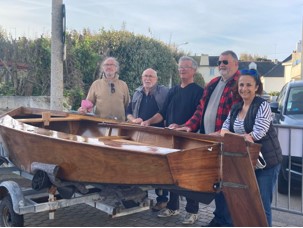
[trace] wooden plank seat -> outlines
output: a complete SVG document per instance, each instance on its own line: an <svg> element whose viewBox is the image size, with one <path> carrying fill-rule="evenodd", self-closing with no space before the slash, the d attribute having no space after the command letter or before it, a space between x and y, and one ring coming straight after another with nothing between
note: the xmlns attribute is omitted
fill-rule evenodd
<svg viewBox="0 0 303 228"><path fill-rule="evenodd" d="M53 117L49 118L49 121L52 122L73 121L77 121L81 120L81 118L76 116L70 116L66 117ZM25 123L37 123L44 122L44 119L42 118L29 118L25 119L16 119L19 121Z"/></svg>

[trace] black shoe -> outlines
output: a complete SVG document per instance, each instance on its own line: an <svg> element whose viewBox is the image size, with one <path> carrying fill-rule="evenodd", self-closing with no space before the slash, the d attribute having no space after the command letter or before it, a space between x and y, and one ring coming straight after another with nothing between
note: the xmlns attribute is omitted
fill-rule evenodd
<svg viewBox="0 0 303 228"><path fill-rule="evenodd" d="M152 211L155 212L162 210L164 208L166 208L167 204L167 202L157 202L155 206L152 207Z"/></svg>

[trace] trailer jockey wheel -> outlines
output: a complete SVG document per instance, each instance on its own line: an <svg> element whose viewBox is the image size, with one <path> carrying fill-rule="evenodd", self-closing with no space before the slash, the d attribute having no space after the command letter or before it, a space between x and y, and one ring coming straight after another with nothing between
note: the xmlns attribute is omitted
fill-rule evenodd
<svg viewBox="0 0 303 228"><path fill-rule="evenodd" d="M0 205L0 226L3 227L23 227L24 225L24 219L23 215L16 214L13 209L12 201L10 195L7 195L1 200Z"/></svg>
<svg viewBox="0 0 303 228"><path fill-rule="evenodd" d="M32 187L33 189L38 191L45 188L49 188L52 184L49 179L48 175L43 171L42 170L38 170L34 175L32 181Z"/></svg>

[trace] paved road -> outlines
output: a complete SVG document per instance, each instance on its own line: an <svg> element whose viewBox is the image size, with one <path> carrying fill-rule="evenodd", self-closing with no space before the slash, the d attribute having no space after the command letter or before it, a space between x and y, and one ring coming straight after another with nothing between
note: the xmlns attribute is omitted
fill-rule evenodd
<svg viewBox="0 0 303 228"><path fill-rule="evenodd" d="M78 205L60 209L55 212L55 220L49 220L48 216L48 212L44 212L24 215L25 224L23 225L30 227L54 227L52 226L61 227L115 227L159 227L170 226L168 227L182 226L182 220L185 215L185 210L184 210L186 201L181 200L180 207L181 213L180 215L168 218L158 218L156 213L149 210L121 217L113 218L110 217L105 213L85 204ZM278 227L289 227L302 226L303 222L303 216L273 210L273 226ZM199 219L193 226L205 226L213 217L214 205L212 202L210 205L200 204ZM19 177L8 175L1 175L0 180L10 179L14 180L22 185L24 184L24 180ZM149 191L149 196L151 199L155 199L155 195L153 191Z"/></svg>

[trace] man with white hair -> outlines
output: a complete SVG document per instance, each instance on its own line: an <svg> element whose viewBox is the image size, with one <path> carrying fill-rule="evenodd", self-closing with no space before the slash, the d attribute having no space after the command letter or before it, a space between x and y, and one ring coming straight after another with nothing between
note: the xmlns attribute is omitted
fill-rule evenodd
<svg viewBox="0 0 303 228"><path fill-rule="evenodd" d="M157 73L153 68L149 68L143 71L141 78L142 85L135 90L134 94L130 103L128 106L126 113L128 121L133 123L140 124L144 121L150 118L162 109L165 100L169 90L167 87L158 84L158 78ZM157 203L153 206L152 211L158 211L166 207L168 199L168 191L164 189L155 189ZM153 124L152 126L160 127L164 127L164 122L162 121L159 123Z"/></svg>
<svg viewBox="0 0 303 228"><path fill-rule="evenodd" d="M120 80L118 75L119 65L118 61L113 57L107 57L101 65L101 78L94 81L89 90L86 100L82 101L81 107L77 110L81 113L86 113L92 111L94 108L94 113L98 116L102 118L106 118L113 119L120 121L126 121L125 112L127 107L129 103L130 97L128 87L124 81Z"/></svg>

